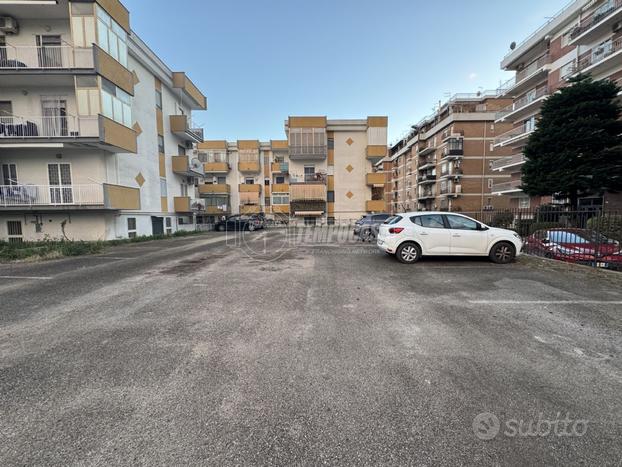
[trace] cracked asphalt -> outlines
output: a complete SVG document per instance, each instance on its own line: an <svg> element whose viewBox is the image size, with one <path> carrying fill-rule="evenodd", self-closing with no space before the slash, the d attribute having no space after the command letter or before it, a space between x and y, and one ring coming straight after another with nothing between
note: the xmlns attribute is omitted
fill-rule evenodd
<svg viewBox="0 0 622 467"><path fill-rule="evenodd" d="M216 234L109 248L104 254L45 262L0 265L0 465L571 465L622 465L622 282L615 276L528 259L504 267L477 259L427 259L413 266L403 265L369 245L321 241L284 244L283 231L271 230L245 236Z"/></svg>

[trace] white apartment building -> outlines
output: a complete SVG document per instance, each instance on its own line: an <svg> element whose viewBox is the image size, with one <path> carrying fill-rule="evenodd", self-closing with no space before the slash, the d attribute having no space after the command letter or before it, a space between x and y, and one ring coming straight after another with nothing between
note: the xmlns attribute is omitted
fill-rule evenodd
<svg viewBox="0 0 622 467"><path fill-rule="evenodd" d="M513 128L495 139L495 148L511 148L511 155L493 163L493 170L511 175L511 180L498 182L493 187L493 193L510 198L512 208L532 208L542 203L551 201L550 197L529 197L521 191L521 167L524 162L523 149L530 135L536 128L541 105L546 98L567 84L567 79L580 73L589 74L596 80L608 79L620 83L622 76L622 0L576 0L552 17L548 22L518 45L514 44L501 63L503 69L515 71L515 76L500 87L499 95L513 99L512 104L499 112L496 118L497 123L511 123ZM586 198L580 201L584 207L600 206L622 210L622 196L608 193L601 197Z"/></svg>
<svg viewBox="0 0 622 467"><path fill-rule="evenodd" d="M329 120L325 117L290 117L285 123L286 140L263 142L257 140L232 142L212 140L199 144L195 156L204 164L205 184L199 185L198 190L206 204L207 214L214 217L232 214L264 213L267 217L286 218L290 221L316 225L357 219L368 212L383 212L385 208L384 193L385 175L376 171L374 165L387 155L387 117L371 117L354 120Z"/></svg>
<svg viewBox="0 0 622 467"><path fill-rule="evenodd" d="M191 158L193 146L203 140L202 130L195 128L190 119L193 110L206 110L206 98L183 72L173 72L131 31L129 11L117 0L78 1L59 0L47 2L3 1L0 5L0 240L31 241L47 239L103 240L174 232L179 229L194 229L203 204L195 188L203 176L203 167Z"/></svg>

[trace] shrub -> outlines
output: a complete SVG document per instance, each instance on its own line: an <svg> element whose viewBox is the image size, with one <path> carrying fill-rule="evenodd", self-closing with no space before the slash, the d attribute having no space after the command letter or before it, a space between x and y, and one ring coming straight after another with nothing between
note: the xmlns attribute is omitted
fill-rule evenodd
<svg viewBox="0 0 622 467"><path fill-rule="evenodd" d="M587 221L587 227L617 241L622 242L622 215L605 215L603 216L593 217Z"/></svg>
<svg viewBox="0 0 622 467"><path fill-rule="evenodd" d="M511 227L514 222L514 214L511 212L497 212L492 219L491 223L492 227L507 228Z"/></svg>

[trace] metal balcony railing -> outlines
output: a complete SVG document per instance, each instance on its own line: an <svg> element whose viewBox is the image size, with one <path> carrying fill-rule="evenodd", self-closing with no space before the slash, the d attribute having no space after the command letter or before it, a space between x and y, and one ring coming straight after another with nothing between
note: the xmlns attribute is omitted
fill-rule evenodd
<svg viewBox="0 0 622 467"><path fill-rule="evenodd" d="M323 159L327 157L327 145L313 145L311 146L290 146L290 159Z"/></svg>
<svg viewBox="0 0 622 467"><path fill-rule="evenodd" d="M501 119L510 114L514 112L522 109L526 107L535 101L541 98L549 95L549 90L548 86L542 86L534 91L530 91L521 97L517 99L510 105L499 111L496 115L497 120Z"/></svg>
<svg viewBox="0 0 622 467"><path fill-rule="evenodd" d="M622 50L622 37L593 48L590 50L588 55L580 59L577 66L578 71L582 71L591 66L603 61L610 56L619 51Z"/></svg>
<svg viewBox="0 0 622 467"><path fill-rule="evenodd" d="M580 23L571 33L571 40L576 38L595 26L612 13L622 8L622 0L613 0L615 1L606 2L594 10L591 15L584 19Z"/></svg>
<svg viewBox="0 0 622 467"><path fill-rule="evenodd" d="M512 181L497 183L493 184L492 189L491 188L492 193L497 193L509 191L519 191L521 184L521 180L512 180Z"/></svg>
<svg viewBox="0 0 622 467"><path fill-rule="evenodd" d="M35 206L50 206L73 205L95 206L104 205L104 192L103 185L99 184L75 185L0 185L0 206L6 207Z"/></svg>
<svg viewBox="0 0 622 467"><path fill-rule="evenodd" d="M534 127L522 125L521 126L514 128L509 131L498 136L494 140L494 145L502 145L512 140L518 139L522 137L525 137L532 133L535 129Z"/></svg>
<svg viewBox="0 0 622 467"><path fill-rule="evenodd" d="M89 69L94 68L93 52L93 48L79 48L67 45L59 46L15 46L8 45L0 47L0 69L71 69L80 68Z"/></svg>
<svg viewBox="0 0 622 467"><path fill-rule="evenodd" d="M68 116L54 116L50 117L44 116L0 116L0 139L5 138L65 138L94 137L99 135L99 128L98 117L78 117L66 115Z"/></svg>
<svg viewBox="0 0 622 467"><path fill-rule="evenodd" d="M514 154L514 155L495 160L492 164L491 167L492 170L501 170L507 167L521 164L525 161L525 157L523 153Z"/></svg>
<svg viewBox="0 0 622 467"><path fill-rule="evenodd" d="M517 71L515 76L511 78L500 86L498 93L502 94L508 91L527 78L531 76L541 69L546 65L550 63L550 56L547 54L545 54L540 57L532 62L521 70Z"/></svg>

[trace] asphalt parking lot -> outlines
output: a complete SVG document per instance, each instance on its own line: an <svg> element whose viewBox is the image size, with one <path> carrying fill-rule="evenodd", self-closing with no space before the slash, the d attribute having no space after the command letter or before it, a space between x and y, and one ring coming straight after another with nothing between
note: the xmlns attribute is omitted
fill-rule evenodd
<svg viewBox="0 0 622 467"><path fill-rule="evenodd" d="M242 242L238 234L220 234L115 247L100 255L32 264L0 265L0 465L290 465L294 464L493 465L621 465L622 458L622 284L617 277L526 260L502 267L479 259L427 259L413 266L403 265L369 245L318 238L293 242L277 230L256 233Z"/></svg>

